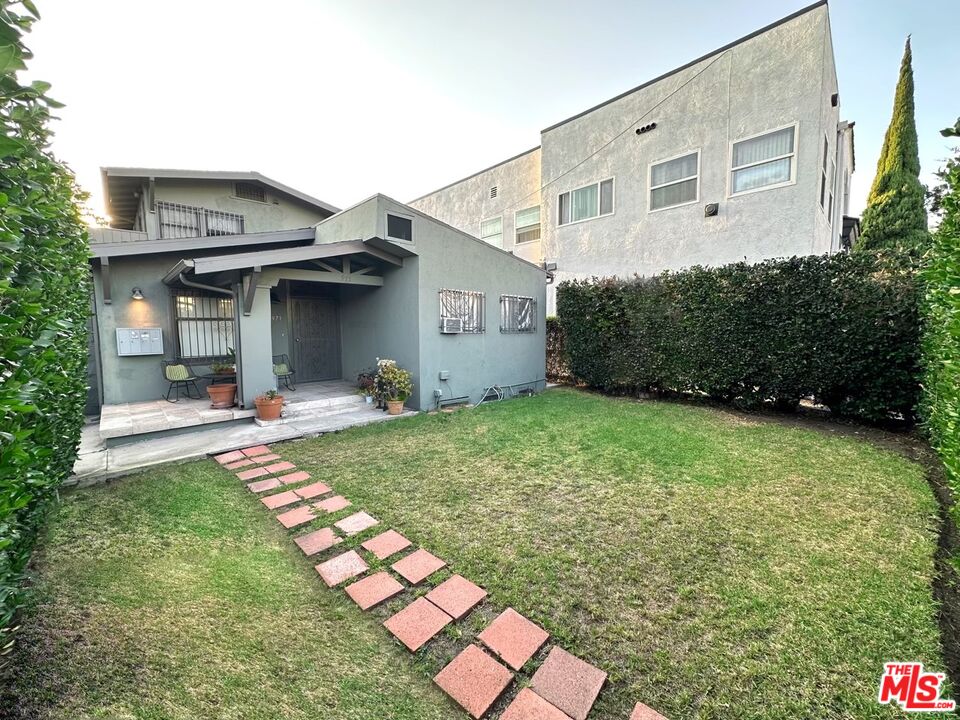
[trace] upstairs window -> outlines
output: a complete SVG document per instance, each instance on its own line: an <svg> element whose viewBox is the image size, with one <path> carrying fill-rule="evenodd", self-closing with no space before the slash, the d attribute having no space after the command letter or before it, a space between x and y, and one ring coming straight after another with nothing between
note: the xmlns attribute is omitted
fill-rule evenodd
<svg viewBox="0 0 960 720"><path fill-rule="evenodd" d="M832 158L830 161L830 170L828 184L828 216L832 224L833 220L836 174L836 166L835 162Z"/></svg>
<svg viewBox="0 0 960 720"><path fill-rule="evenodd" d="M486 242L499 248L502 248L502 216L500 217L492 218L482 221L480 227L480 238Z"/></svg>
<svg viewBox="0 0 960 720"><path fill-rule="evenodd" d="M531 297L512 295L500 295L500 302L501 318L500 327L501 333L536 333L536 300Z"/></svg>
<svg viewBox="0 0 960 720"><path fill-rule="evenodd" d="M161 238L182 238L244 234L244 215L161 201L155 203L158 219Z"/></svg>
<svg viewBox="0 0 960 720"><path fill-rule="evenodd" d="M235 184L235 195L237 198L259 202L266 202L265 192L263 188L257 185L250 183L239 182Z"/></svg>
<svg viewBox="0 0 960 720"><path fill-rule="evenodd" d="M540 211L540 205L516 212L515 217L515 244L537 241L541 238Z"/></svg>
<svg viewBox="0 0 960 720"><path fill-rule="evenodd" d="M412 241L412 218L387 213L387 238L391 240Z"/></svg>
<svg viewBox="0 0 960 720"><path fill-rule="evenodd" d="M485 332L485 293L477 291L471 291L448 289L443 289L439 291L441 327L444 319L457 318L461 321L460 333L477 334Z"/></svg>
<svg viewBox="0 0 960 720"><path fill-rule="evenodd" d="M650 189L649 210L653 211L698 201L699 161L699 150L676 158L651 164L649 181Z"/></svg>
<svg viewBox="0 0 960 720"><path fill-rule="evenodd" d="M211 360L220 359L228 356L232 348L236 347L234 333L234 302L231 297L216 295L207 295L196 291L178 290L173 297L178 359Z"/></svg>
<svg viewBox="0 0 960 720"><path fill-rule="evenodd" d="M613 177L602 181L560 194L558 202L559 224L561 225L590 219L600 216L612 214L614 209L614 182Z"/></svg>
<svg viewBox="0 0 960 720"><path fill-rule="evenodd" d="M783 186L795 181L796 142L796 125L735 142L732 147L731 178L731 194L743 193L761 189Z"/></svg>
<svg viewBox="0 0 960 720"><path fill-rule="evenodd" d="M828 140L826 136L824 136L823 150L821 168L821 178L819 198L819 203L822 210L826 208L827 187L828 179Z"/></svg>

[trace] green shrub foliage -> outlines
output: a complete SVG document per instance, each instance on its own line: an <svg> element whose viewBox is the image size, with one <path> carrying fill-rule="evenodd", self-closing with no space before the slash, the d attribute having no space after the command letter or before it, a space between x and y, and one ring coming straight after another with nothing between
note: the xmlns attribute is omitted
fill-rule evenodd
<svg viewBox="0 0 960 720"><path fill-rule="evenodd" d="M562 326L556 317L546 317L546 378L551 381L558 382L566 382L571 379L567 360Z"/></svg>
<svg viewBox="0 0 960 720"><path fill-rule="evenodd" d="M960 498L960 154L940 173L945 185L940 204L944 216L933 240L933 245L926 257L923 272L926 288L924 308L925 332L923 341L924 373L922 410L932 445L943 459L950 484L956 496ZM960 513L960 506L954 505L954 513ZM960 132L960 119L955 130Z"/></svg>
<svg viewBox="0 0 960 720"><path fill-rule="evenodd" d="M794 409L802 397L812 396L839 414L877 422L896 415L912 420L919 390L919 284L914 271L902 258L863 253L769 261L756 265L741 263L715 268L699 267L646 279L563 282L558 289L558 311L571 373L583 382L609 392L667 391L702 394L746 408L768 403Z"/></svg>
<svg viewBox="0 0 960 720"><path fill-rule="evenodd" d="M929 243L926 212L924 207L925 191L919 180L920 167L914 105L914 88L911 44L907 38L895 94L892 117L885 136L874 180L861 221L861 234L855 250L898 249L909 251L924 250Z"/></svg>
<svg viewBox="0 0 960 720"><path fill-rule="evenodd" d="M10 628L24 599L23 577L34 540L61 481L69 474L79 439L85 395L86 327L89 300L87 236L77 208L78 193L71 173L54 159L48 149L50 109L58 105L46 97L47 83L20 86L16 76L30 56L20 38L37 16L31 3L12 3L2 0L0 19L0 205L0 648L10 649Z"/></svg>

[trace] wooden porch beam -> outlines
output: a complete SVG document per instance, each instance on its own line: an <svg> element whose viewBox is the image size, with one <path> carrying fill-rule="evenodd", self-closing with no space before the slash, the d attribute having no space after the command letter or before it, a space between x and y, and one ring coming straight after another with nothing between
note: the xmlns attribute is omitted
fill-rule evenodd
<svg viewBox="0 0 960 720"><path fill-rule="evenodd" d="M378 276L351 274L347 275L341 272L318 271L279 267L274 267L264 271L261 276L261 284L275 287L281 279L328 283L364 285L369 286L383 286L383 277Z"/></svg>
<svg viewBox="0 0 960 720"><path fill-rule="evenodd" d="M248 317L251 314L258 283L261 275L261 266L255 266L250 273L243 276L243 314Z"/></svg>

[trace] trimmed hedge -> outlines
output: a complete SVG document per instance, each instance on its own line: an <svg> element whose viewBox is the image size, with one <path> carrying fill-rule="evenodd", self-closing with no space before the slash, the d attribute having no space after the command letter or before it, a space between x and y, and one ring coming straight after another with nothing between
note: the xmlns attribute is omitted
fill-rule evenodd
<svg viewBox="0 0 960 720"><path fill-rule="evenodd" d="M926 286L924 309L926 329L923 341L923 352L925 368L922 411L931 443L944 461L948 479L956 497L960 497L960 155L950 161L941 175L946 185L946 191L941 200L943 215L922 273ZM960 504L954 504L955 518L960 514Z"/></svg>
<svg viewBox="0 0 960 720"><path fill-rule="evenodd" d="M567 382L571 380L564 340L563 330L558 318L552 316L546 318L546 379L555 382Z"/></svg>
<svg viewBox="0 0 960 720"><path fill-rule="evenodd" d="M11 625L25 598L23 575L37 534L61 482L71 471L83 418L87 348L86 327L89 298L88 246L86 232L77 208L78 193L72 174L52 157L48 149L50 109L59 105L46 97L47 83L20 86L16 74L30 55L21 43L21 33L29 28L37 14L31 3L22 3L29 15L16 14L18 4L2 0L0 19L0 267L0 652L8 651L12 643Z"/></svg>
<svg viewBox="0 0 960 720"><path fill-rule="evenodd" d="M919 391L919 318L920 284L913 269L895 257L864 253L768 261L757 265L741 263L714 268L696 267L647 279L568 281L558 287L558 314L563 330L571 374L587 384L609 392L668 391L702 394L747 408L769 403L794 409L802 397L812 396L838 414L876 422L896 416L912 421Z"/></svg>

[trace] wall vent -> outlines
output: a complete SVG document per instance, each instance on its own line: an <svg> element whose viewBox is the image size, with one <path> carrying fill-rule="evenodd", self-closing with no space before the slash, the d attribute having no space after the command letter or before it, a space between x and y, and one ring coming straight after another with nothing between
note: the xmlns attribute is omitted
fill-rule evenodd
<svg viewBox="0 0 960 720"><path fill-rule="evenodd" d="M498 186L492 186L489 190L489 199L493 199L497 198L498 194Z"/></svg>

